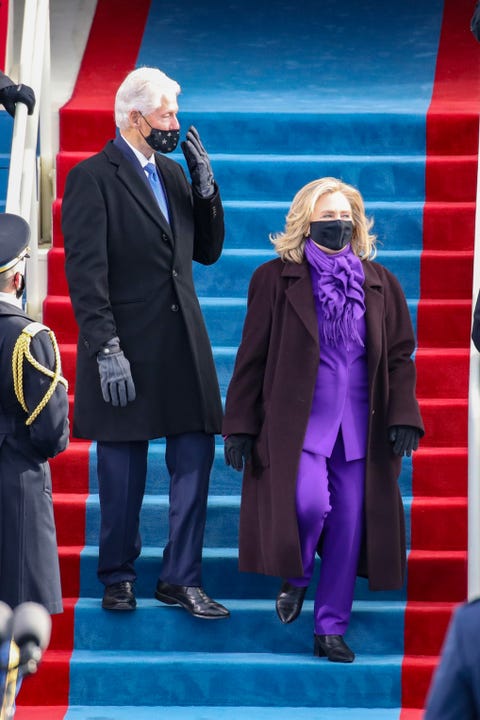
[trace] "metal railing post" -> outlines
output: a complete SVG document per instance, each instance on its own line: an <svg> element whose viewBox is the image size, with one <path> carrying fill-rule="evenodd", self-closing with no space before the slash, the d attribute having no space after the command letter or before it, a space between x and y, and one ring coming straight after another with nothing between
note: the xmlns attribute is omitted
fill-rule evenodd
<svg viewBox="0 0 480 720"><path fill-rule="evenodd" d="M468 415L468 599L472 600L480 595L480 354L471 341L470 350ZM472 315L480 288L480 174L477 163L477 181L473 276L472 302ZM479 150L480 148L480 122L479 124Z"/></svg>
<svg viewBox="0 0 480 720"><path fill-rule="evenodd" d="M39 238L43 237L48 243L51 239L51 208L53 197L52 179L53 171L51 106L49 89L50 59L49 0L25 0L19 71L19 81L32 87L36 96L36 104L32 115L27 117L27 107L22 103L16 104L7 192L6 211L21 215L29 222L31 230L30 257L28 261L27 306L28 313L35 319L41 319L42 305L39 277ZM37 163L37 153L40 115L41 119L40 138L40 159ZM40 204L43 212L40 218ZM46 235L40 236L42 230Z"/></svg>

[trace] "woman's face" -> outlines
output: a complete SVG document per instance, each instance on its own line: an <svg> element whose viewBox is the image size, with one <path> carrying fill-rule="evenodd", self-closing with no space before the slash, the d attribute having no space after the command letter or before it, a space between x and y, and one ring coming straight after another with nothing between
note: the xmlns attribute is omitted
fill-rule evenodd
<svg viewBox="0 0 480 720"><path fill-rule="evenodd" d="M319 198L316 203L311 217L309 222L339 220L352 221L352 210L349 202L345 195L339 191L331 193L326 193ZM341 251L331 249L321 245L318 246L327 254L334 254Z"/></svg>
<svg viewBox="0 0 480 720"><path fill-rule="evenodd" d="M348 220L352 220L352 212L350 204L345 195L341 191L330 193L326 193L319 198L316 203L310 221L333 220L337 219Z"/></svg>

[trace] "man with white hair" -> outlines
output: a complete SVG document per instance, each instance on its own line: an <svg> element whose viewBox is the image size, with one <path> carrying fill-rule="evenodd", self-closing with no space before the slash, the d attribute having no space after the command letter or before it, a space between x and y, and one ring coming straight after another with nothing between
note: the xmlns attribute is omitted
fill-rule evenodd
<svg viewBox="0 0 480 720"><path fill-rule="evenodd" d="M170 478L169 535L154 596L163 603L182 606L195 617L214 619L228 617L229 611L206 594L202 586L201 565L209 479L214 456L214 434L221 431L222 407L212 352L192 278L192 260L209 266L220 258L224 237L223 208L209 159L195 128L190 127L181 145L191 177L190 184L181 166L164 155L176 149L179 137L178 104L179 85L156 68L141 67L129 74L118 89L115 102L116 138L108 142L102 151L75 166L68 175L62 205L62 223L66 256L66 272L72 304L79 327L73 433L75 437L96 440L101 517L98 576L105 587L102 608L122 611L135 610L135 562L141 551L139 519L144 494L149 440L166 437L166 462Z"/></svg>

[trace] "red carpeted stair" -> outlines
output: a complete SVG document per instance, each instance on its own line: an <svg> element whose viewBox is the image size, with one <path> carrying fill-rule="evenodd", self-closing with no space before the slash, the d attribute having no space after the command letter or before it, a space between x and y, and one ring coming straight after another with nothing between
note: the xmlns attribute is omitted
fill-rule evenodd
<svg viewBox="0 0 480 720"><path fill-rule="evenodd" d="M432 99L427 118L426 201L424 212L424 238L421 262L421 297L418 309L418 389L427 435L413 461L413 498L411 514L411 549L408 568L408 599L405 621L405 653L402 676L402 707L422 708L453 608L467 597L467 448L468 386L472 281L480 99L479 47L468 31L472 8L467 4L446 1Z"/></svg>

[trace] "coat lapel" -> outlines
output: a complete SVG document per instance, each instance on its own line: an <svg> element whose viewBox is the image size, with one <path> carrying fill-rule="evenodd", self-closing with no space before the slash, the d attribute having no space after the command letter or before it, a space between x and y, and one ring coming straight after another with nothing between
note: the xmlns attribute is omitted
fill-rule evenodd
<svg viewBox="0 0 480 720"><path fill-rule="evenodd" d="M107 144L105 151L111 163L117 166L117 176L120 181L135 199L168 236L173 245L173 235L172 230L166 219L161 211L149 185L143 169L135 156L124 142L119 148L118 138L112 143Z"/></svg>
<svg viewBox="0 0 480 720"><path fill-rule="evenodd" d="M292 278L293 282L291 282L286 290L286 296L293 308L315 342L319 347L318 325L313 294L310 274L308 266L306 262L300 264L287 262L282 272L282 277L288 278Z"/></svg>
<svg viewBox="0 0 480 720"><path fill-rule="evenodd" d="M384 322L384 290L382 282L372 262L366 261L362 263L365 275L364 289L365 295L367 334L367 344L370 387L372 387L372 379L375 375L378 369L380 363L382 352L382 348L381 339L383 335L382 329Z"/></svg>

